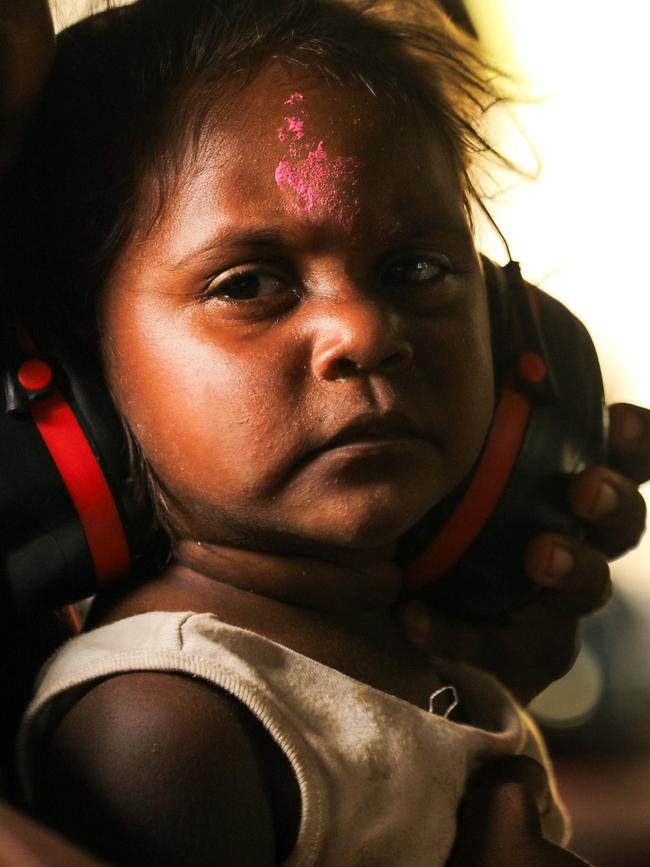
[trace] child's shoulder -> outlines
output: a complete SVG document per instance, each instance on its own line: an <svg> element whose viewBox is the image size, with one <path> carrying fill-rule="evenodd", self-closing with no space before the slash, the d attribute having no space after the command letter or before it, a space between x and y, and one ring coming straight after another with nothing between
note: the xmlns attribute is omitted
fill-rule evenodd
<svg viewBox="0 0 650 867"><path fill-rule="evenodd" d="M78 839L82 828L83 837L101 847L101 854L130 863L130 858L155 864L206 863L219 851L221 863L274 863L275 855L273 789L268 736L245 708L225 693L199 679L159 672L131 672L104 679L82 693L42 744L35 787L37 803L48 820Z"/></svg>
<svg viewBox="0 0 650 867"><path fill-rule="evenodd" d="M155 611L178 612L191 610L198 611L209 611L214 609L210 604L210 596L192 584L181 586L168 578L167 573L153 578L125 581L104 589L93 600L85 625L85 629L92 629L135 616Z"/></svg>

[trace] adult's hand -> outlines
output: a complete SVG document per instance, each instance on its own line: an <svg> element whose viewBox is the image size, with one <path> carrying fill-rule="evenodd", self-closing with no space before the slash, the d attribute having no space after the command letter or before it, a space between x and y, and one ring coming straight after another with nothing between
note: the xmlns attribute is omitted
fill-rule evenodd
<svg viewBox="0 0 650 867"><path fill-rule="evenodd" d="M42 87L46 79L54 53L54 30L48 0L0 0L0 176L3 172L16 150Z"/></svg>
<svg viewBox="0 0 650 867"><path fill-rule="evenodd" d="M554 533L541 533L533 538L526 549L524 568L530 579L542 588L529 602L498 623L471 624L442 617L420 602L404 601L400 610L403 625L414 644L435 654L469 662L493 673L525 704L566 672L577 654L579 624L582 617L604 605L611 593L608 560L621 555L638 544L645 528L645 504L637 486L650 478L650 410L627 404L617 404L610 408L609 467L589 467L571 480L569 488L569 499L572 510L590 529L588 543Z"/></svg>
<svg viewBox="0 0 650 867"><path fill-rule="evenodd" d="M578 867L586 867L587 863L576 855L545 839L542 831L541 816L547 807L549 797L545 771L538 763L527 757L513 756L483 767L472 777L459 813L457 836L455 846L445 867Z"/></svg>
<svg viewBox="0 0 650 867"><path fill-rule="evenodd" d="M19 813L7 804L0 801L0 867L12 867L12 865L30 865L30 867L95 867L101 867L100 863L91 856L66 841L56 833L34 822L26 816Z"/></svg>

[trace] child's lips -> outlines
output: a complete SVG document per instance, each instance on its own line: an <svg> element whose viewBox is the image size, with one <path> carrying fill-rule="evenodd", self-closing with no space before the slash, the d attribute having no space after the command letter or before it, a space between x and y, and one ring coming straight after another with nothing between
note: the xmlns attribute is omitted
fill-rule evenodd
<svg viewBox="0 0 650 867"><path fill-rule="evenodd" d="M316 451L323 452L350 445L376 445L383 442L389 443L417 439L433 444L435 439L429 434L416 422L408 416L400 412L380 413L365 413L342 425L331 437L327 438Z"/></svg>

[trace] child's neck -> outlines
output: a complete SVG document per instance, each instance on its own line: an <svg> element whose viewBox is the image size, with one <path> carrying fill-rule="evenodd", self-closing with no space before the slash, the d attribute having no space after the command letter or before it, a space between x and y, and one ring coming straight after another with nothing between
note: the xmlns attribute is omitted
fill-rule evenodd
<svg viewBox="0 0 650 867"><path fill-rule="evenodd" d="M396 630L391 610L399 593L401 577L398 567L389 557L351 556L327 559L244 550L239 548L186 542L176 547L176 563L168 570L165 580L169 587L178 587L183 594L191 594L206 607L214 606L214 614L313 656L312 650L327 643L325 636L344 643L385 645Z"/></svg>
<svg viewBox="0 0 650 867"><path fill-rule="evenodd" d="M392 548L375 553L337 551L313 555L262 552L230 546L182 541L175 547L175 564L209 580L247 591L261 597L316 612L357 617L389 610L399 595L402 578L399 568L394 561Z"/></svg>
<svg viewBox="0 0 650 867"><path fill-rule="evenodd" d="M225 622L247 629L286 646L357 679L421 705L431 693L432 676L430 662L405 637L392 611L401 586L401 573L390 557L352 557L343 562L331 562L316 558L262 553L233 548L188 542L177 545L175 561L160 578L146 583L100 614L100 621L104 623L148 610L189 610L213 613Z"/></svg>

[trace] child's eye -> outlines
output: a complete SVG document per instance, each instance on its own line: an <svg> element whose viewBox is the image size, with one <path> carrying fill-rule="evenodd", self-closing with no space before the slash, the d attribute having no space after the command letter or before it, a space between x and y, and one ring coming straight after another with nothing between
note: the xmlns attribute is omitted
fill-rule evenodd
<svg viewBox="0 0 650 867"><path fill-rule="evenodd" d="M382 286L389 288L424 288L440 282L453 270L450 262L445 256L411 255L392 262L383 270L381 277Z"/></svg>
<svg viewBox="0 0 650 867"><path fill-rule="evenodd" d="M291 291L287 279L271 272L262 270L259 266L241 266L227 271L211 282L206 290L205 295L210 298L216 297L232 301L251 301L281 294Z"/></svg>

